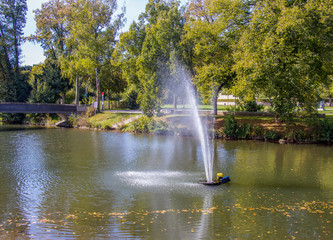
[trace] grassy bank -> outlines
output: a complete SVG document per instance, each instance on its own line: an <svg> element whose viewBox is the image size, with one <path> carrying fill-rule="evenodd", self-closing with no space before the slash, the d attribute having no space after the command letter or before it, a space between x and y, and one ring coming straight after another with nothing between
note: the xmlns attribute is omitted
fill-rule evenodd
<svg viewBox="0 0 333 240"><path fill-rule="evenodd" d="M297 119L292 123L287 124L275 121L274 117L268 116L236 116L232 115L228 116L202 116L203 122L209 126L209 133L216 138L227 139L244 139L249 140L278 141L283 138L286 142L295 143L333 143L333 109L329 109L324 112L328 115L322 119ZM90 110L85 114L80 116L72 115L69 118L69 122L72 127L88 128L106 130L118 130L126 132L130 132L156 134L164 134L186 136L191 136L195 135L195 125L190 116L185 114L171 115L149 118L138 114L102 112L94 115L95 111ZM53 125L58 120L53 116L45 115L44 118L31 118L29 122L49 126Z"/></svg>
<svg viewBox="0 0 333 240"><path fill-rule="evenodd" d="M127 119L133 118L139 114L120 113L102 112L95 115L90 113L84 115L79 116L75 115L71 115L69 118L69 122L72 127L88 128L106 130L111 130L115 129L116 125L122 125L123 121L125 123Z"/></svg>
<svg viewBox="0 0 333 240"><path fill-rule="evenodd" d="M273 117L261 116L236 116L231 115L227 116L220 116L212 117L203 115L202 119L209 127L209 133L216 138L238 140L240 139L270 141L276 142L282 139L290 143L333 143L333 119L331 116L321 119L298 119L291 124L276 122ZM165 134L174 134L184 136L191 136L195 135L195 126L190 116L186 115L169 115L159 118L141 118L123 126L121 130L126 131L150 133Z"/></svg>

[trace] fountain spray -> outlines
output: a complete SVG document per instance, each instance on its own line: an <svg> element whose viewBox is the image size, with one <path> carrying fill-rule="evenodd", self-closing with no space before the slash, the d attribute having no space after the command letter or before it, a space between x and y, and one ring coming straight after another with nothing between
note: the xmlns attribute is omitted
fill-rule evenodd
<svg viewBox="0 0 333 240"><path fill-rule="evenodd" d="M213 157L212 148L209 141L208 132L206 125L204 124L203 123L200 117L198 107L197 101L195 97L194 91L192 86L188 81L187 84L187 93L189 102L191 106L192 111L192 115L194 119L195 125L196 130L199 137L202 152L205 169L207 183L212 183L213 181Z"/></svg>

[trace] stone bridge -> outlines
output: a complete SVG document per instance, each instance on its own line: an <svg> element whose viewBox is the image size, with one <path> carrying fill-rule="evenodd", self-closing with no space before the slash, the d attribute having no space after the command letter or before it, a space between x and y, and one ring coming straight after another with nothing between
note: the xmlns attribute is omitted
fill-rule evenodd
<svg viewBox="0 0 333 240"><path fill-rule="evenodd" d="M65 114L78 113L85 112L87 107L82 105L68 104L55 104L33 103L21 103L11 102L8 102L4 103L0 103L0 113L48 113Z"/></svg>

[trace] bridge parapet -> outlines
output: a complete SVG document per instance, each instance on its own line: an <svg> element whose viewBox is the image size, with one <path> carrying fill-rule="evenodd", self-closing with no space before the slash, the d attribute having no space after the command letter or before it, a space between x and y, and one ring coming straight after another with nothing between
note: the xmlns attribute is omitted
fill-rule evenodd
<svg viewBox="0 0 333 240"><path fill-rule="evenodd" d="M0 112L5 113L49 113L64 114L77 113L86 111L86 106L81 106L73 104L55 104L33 103L15 103L11 102L13 103L0 103Z"/></svg>

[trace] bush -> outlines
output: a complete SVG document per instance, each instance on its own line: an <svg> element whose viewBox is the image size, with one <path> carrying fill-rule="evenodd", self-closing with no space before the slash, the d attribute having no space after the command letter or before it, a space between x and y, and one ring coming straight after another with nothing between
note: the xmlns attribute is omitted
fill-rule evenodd
<svg viewBox="0 0 333 240"><path fill-rule="evenodd" d="M95 108L93 106L89 106L87 109L86 114L85 112L86 117L89 117L87 118L91 117L95 115Z"/></svg>
<svg viewBox="0 0 333 240"><path fill-rule="evenodd" d="M137 102L138 95L136 91L133 90L128 93L126 101L128 102L128 107L132 110L134 110L139 109L140 105Z"/></svg>
<svg viewBox="0 0 333 240"><path fill-rule="evenodd" d="M277 132L273 130L267 130L265 133L264 139L265 138L267 140L279 140L281 137L281 135Z"/></svg>
<svg viewBox="0 0 333 240"><path fill-rule="evenodd" d="M249 131L248 136L252 139L264 139L265 134L265 130L262 126L258 125L253 126L252 124L249 128Z"/></svg>
<svg viewBox="0 0 333 240"><path fill-rule="evenodd" d="M70 125L74 127L78 127L78 124L79 118L76 114L72 114L68 117L68 121Z"/></svg>
<svg viewBox="0 0 333 240"><path fill-rule="evenodd" d="M244 106L244 110L248 112L256 112L262 110L263 106L259 105L258 105L256 101L249 101L245 103Z"/></svg>
<svg viewBox="0 0 333 240"><path fill-rule="evenodd" d="M287 141L298 142L304 142L313 140L313 138L317 138L315 136L311 136L311 134L307 133L305 130L301 129L293 129L287 132L285 137L289 140Z"/></svg>
<svg viewBox="0 0 333 240"><path fill-rule="evenodd" d="M123 130L125 128L129 131L140 133L147 133L164 134L168 134L172 132L169 123L166 122L160 119L155 118L151 118L144 116L130 123L126 126L122 127Z"/></svg>
<svg viewBox="0 0 333 240"><path fill-rule="evenodd" d="M320 127L319 125L320 130L320 134L319 139L321 142L326 142L330 143L333 142L333 122L329 122L326 117L325 119L321 120L320 123Z"/></svg>
<svg viewBox="0 0 333 240"><path fill-rule="evenodd" d="M223 130L224 136L229 139L244 139L247 137L250 127L250 125L244 124L238 124L233 114L231 114L226 117L226 118Z"/></svg>
<svg viewBox="0 0 333 240"><path fill-rule="evenodd" d="M249 101L242 104L233 106L227 106L227 110L230 111L236 112L243 111L251 112L255 112L259 111L264 110L264 106L260 105L257 104L256 101Z"/></svg>

